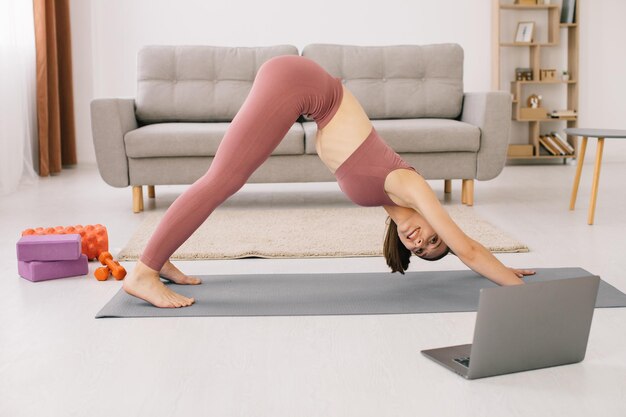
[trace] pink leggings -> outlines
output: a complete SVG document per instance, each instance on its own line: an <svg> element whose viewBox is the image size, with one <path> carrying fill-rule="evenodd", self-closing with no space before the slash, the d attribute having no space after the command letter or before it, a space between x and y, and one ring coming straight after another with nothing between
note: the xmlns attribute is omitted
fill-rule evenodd
<svg viewBox="0 0 626 417"><path fill-rule="evenodd" d="M305 57L292 55L275 57L265 62L259 69L249 94L242 106L227 129L208 171L175 200L165 214L141 255L140 261L158 272L172 254L176 251L221 203L239 190L258 167L265 161L302 114L310 115L321 129L331 120L340 105L343 94L341 78L334 78L315 62Z"/></svg>

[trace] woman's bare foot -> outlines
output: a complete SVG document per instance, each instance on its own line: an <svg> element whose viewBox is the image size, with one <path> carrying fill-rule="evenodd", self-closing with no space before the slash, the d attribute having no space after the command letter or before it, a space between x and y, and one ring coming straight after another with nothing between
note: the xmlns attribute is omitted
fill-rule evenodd
<svg viewBox="0 0 626 417"><path fill-rule="evenodd" d="M182 272L168 260L163 266L160 272L160 276L173 282L177 284L188 285L196 285L201 283L202 281L195 277L191 277L186 275Z"/></svg>
<svg viewBox="0 0 626 417"><path fill-rule="evenodd" d="M159 272L150 268L139 260L135 267L125 278L123 282L123 288L128 294L142 299L152 304L157 307L166 308L172 308L189 306L196 301L192 298L188 298L173 291L166 286L160 279Z"/></svg>

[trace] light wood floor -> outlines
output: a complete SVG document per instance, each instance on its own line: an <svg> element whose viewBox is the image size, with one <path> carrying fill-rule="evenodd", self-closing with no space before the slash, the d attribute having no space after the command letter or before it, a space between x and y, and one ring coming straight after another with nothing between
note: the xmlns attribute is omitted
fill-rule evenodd
<svg viewBox="0 0 626 417"><path fill-rule="evenodd" d="M626 309L596 309L585 361L578 364L468 382L421 356L420 349L471 342L476 313L351 316L211 318L112 319L94 320L95 313L120 289L120 281L99 282L90 276L32 283L18 277L15 244L22 230L28 227L102 223L108 228L111 250L115 256L155 203L146 198L144 213L132 214L130 189L115 189L103 183L94 165L82 165L0 199L0 260L3 296L0 302L0 416L227 416L477 416L626 416ZM586 165L575 212L567 211L575 166L508 166L496 180L475 183L475 211L530 246L531 253L497 255L506 265L518 267L548 267L577 266L589 270L626 292L626 163L604 163L594 225L586 225L591 169ZM383 258L352 259L199 261L178 263L179 267L190 274L217 274L370 271L387 271ZM348 204L335 183L299 185L248 185L227 204L314 204L324 200L337 204ZM440 270L465 268L454 256L435 263L414 262L412 268ZM167 207L185 186L156 187L156 206ZM453 194L444 204L460 204L460 181L453 182ZM443 199L443 181L430 183ZM90 263L90 274L98 265ZM123 263L129 270L134 263Z"/></svg>

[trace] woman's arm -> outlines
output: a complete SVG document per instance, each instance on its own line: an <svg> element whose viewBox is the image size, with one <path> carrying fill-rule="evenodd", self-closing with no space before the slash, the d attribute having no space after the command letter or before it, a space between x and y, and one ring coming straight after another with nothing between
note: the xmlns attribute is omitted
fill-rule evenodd
<svg viewBox="0 0 626 417"><path fill-rule="evenodd" d="M517 285L525 283L518 276L533 272L524 270L514 271L502 264L492 253L479 243L468 237L449 216L426 181L418 174L413 171L401 169L393 171L389 174L385 182L385 189L393 201L400 205L412 208L420 213L460 260L471 269L494 282L500 285Z"/></svg>

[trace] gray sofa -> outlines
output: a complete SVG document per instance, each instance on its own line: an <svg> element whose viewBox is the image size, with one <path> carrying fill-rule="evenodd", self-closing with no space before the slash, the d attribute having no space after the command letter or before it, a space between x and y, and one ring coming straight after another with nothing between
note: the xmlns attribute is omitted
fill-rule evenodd
<svg viewBox="0 0 626 417"><path fill-rule="evenodd" d="M154 198L154 185L191 184L206 172L229 124L246 98L260 65L273 56L299 53L295 46L281 45L268 47L145 46L138 54L137 98L94 99L91 104L92 130L98 168L102 179L112 187L133 187L133 212L143 211L143 185L148 186L149 197ZM455 44L379 46L371 47L324 44L311 44L302 49L302 55L314 60L335 77L341 77L347 88L357 97L377 130L389 145L426 178L446 180L445 189L449 193L452 179L463 179L462 201L473 205L473 180L488 180L497 176L504 166L511 122L511 95L506 92L463 93L463 49ZM303 116L297 121L271 156L250 178L250 182L301 182L336 181L315 153L316 123Z"/></svg>

